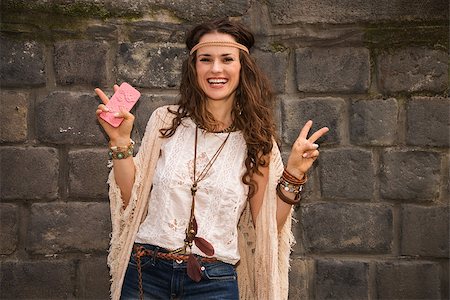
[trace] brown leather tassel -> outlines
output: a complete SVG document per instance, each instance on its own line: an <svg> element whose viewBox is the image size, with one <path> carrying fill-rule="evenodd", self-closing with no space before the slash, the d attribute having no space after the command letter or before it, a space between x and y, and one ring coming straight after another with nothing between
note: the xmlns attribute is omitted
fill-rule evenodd
<svg viewBox="0 0 450 300"><path fill-rule="evenodd" d="M213 256L214 254L214 249L212 245L207 241L204 239L200 237L195 237L194 240L195 245L199 248L199 250L206 254L208 256Z"/></svg>
<svg viewBox="0 0 450 300"><path fill-rule="evenodd" d="M201 267L198 261L194 255L192 254L190 254L188 259L187 266L187 273L188 275L193 281L198 282L200 281L202 277L201 274Z"/></svg>

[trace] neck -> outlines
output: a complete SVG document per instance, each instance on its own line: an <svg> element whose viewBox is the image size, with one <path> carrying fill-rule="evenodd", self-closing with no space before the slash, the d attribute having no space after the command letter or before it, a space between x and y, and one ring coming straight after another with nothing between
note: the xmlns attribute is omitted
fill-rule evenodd
<svg viewBox="0 0 450 300"><path fill-rule="evenodd" d="M231 100L219 101L213 101L209 100L207 103L206 107L208 111L212 114L215 120L219 123L219 127L218 128L214 128L214 130L222 130L228 127L233 123L232 116L233 100L229 99Z"/></svg>

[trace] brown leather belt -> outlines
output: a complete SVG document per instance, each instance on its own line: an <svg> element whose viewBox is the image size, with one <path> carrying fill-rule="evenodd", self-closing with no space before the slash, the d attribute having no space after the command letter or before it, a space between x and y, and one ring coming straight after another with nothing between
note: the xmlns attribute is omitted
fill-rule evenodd
<svg viewBox="0 0 450 300"><path fill-rule="evenodd" d="M151 250L152 249L147 249L143 246L139 245L134 245L134 254L136 258L136 259L140 259L141 257L146 256L154 257L166 260L171 260L179 262L187 262L189 257L189 255L180 254L174 253L169 253ZM217 259L213 257L200 257L199 255L199 260L202 262L213 262L217 261Z"/></svg>

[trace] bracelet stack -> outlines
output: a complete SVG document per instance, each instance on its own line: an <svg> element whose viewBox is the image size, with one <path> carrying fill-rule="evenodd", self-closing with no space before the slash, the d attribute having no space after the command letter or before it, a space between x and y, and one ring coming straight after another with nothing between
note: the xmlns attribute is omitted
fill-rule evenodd
<svg viewBox="0 0 450 300"><path fill-rule="evenodd" d="M134 152L134 146L135 142L131 139L129 144L125 146L112 146L110 142L109 145L109 153L108 151L109 160L116 159L125 159L131 156L133 156Z"/></svg>
<svg viewBox="0 0 450 300"><path fill-rule="evenodd" d="M301 192L303 189L304 182L305 184L307 180L307 175L305 174L303 178L299 179L292 175L285 169L283 172L282 176L279 180L276 188L276 192L279 198L284 202L291 205L295 205L300 203L301 199ZM294 199L287 197L281 190L295 194Z"/></svg>

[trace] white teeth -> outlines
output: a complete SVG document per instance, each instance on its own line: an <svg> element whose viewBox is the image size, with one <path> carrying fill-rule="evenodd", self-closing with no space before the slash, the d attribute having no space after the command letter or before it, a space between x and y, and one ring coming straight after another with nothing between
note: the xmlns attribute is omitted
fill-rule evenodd
<svg viewBox="0 0 450 300"><path fill-rule="evenodd" d="M207 81L211 84L224 84L228 81L225 79L210 79Z"/></svg>

